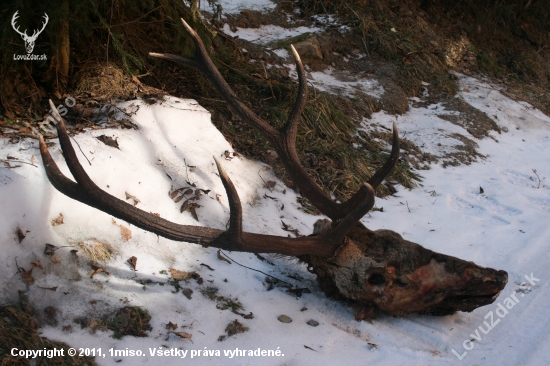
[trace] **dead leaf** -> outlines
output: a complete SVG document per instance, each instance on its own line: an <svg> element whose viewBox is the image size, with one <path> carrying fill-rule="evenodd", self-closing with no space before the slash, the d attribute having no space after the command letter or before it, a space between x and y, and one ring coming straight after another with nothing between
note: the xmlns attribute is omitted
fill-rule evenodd
<svg viewBox="0 0 550 366"><path fill-rule="evenodd" d="M54 254L54 253L58 248L57 246L50 244L46 243L45 246L44 254L46 255L50 255Z"/></svg>
<svg viewBox="0 0 550 366"><path fill-rule="evenodd" d="M184 213L182 212L189 210L190 204L188 200L186 200L182 205L180 209L180 213Z"/></svg>
<svg viewBox="0 0 550 366"><path fill-rule="evenodd" d="M34 155L32 155L31 160L31 164L34 165L35 165L36 159Z"/></svg>
<svg viewBox="0 0 550 366"><path fill-rule="evenodd" d="M225 261L230 264L231 264L231 261L226 258L221 254L221 250L219 249L218 248L217 255L218 259L221 260Z"/></svg>
<svg viewBox="0 0 550 366"><path fill-rule="evenodd" d="M170 271L173 279L177 281L186 280L190 278L194 272L190 272L182 271L172 268L169 268Z"/></svg>
<svg viewBox="0 0 550 366"><path fill-rule="evenodd" d="M178 326L170 321L166 326L167 331L168 330L173 329L171 330L176 330Z"/></svg>
<svg viewBox="0 0 550 366"><path fill-rule="evenodd" d="M64 223L64 217L61 212L58 217L55 219L51 221L51 225L54 226L60 225Z"/></svg>
<svg viewBox="0 0 550 366"><path fill-rule="evenodd" d="M136 197L132 195L127 192L125 192L126 198L126 200L131 199L135 202L133 204L135 207L139 202L140 204L140 200Z"/></svg>
<svg viewBox="0 0 550 366"><path fill-rule="evenodd" d="M201 274L195 273L197 272L192 272L191 275L192 278L196 280L199 285L203 285L202 284L204 281L200 275Z"/></svg>
<svg viewBox="0 0 550 366"><path fill-rule="evenodd" d="M97 139L103 143L108 146L114 147L120 150L117 140L105 135L102 135L95 138Z"/></svg>
<svg viewBox="0 0 550 366"><path fill-rule="evenodd" d="M190 189L188 189L182 194L184 195L188 195L193 193L193 190L189 188Z"/></svg>
<svg viewBox="0 0 550 366"><path fill-rule="evenodd" d="M17 234L19 242L20 243L24 240L26 236L24 235L23 231L19 228L17 228L16 234Z"/></svg>
<svg viewBox="0 0 550 366"><path fill-rule="evenodd" d="M36 261L30 263L30 264L32 267L36 267L40 269L43 269L42 264L41 266L40 260L36 260Z"/></svg>
<svg viewBox="0 0 550 366"><path fill-rule="evenodd" d="M169 193L170 198L172 198L172 199L178 194L178 190L174 190Z"/></svg>
<svg viewBox="0 0 550 366"><path fill-rule="evenodd" d="M180 202L184 197L185 196L179 196L173 201L176 203Z"/></svg>
<svg viewBox="0 0 550 366"><path fill-rule="evenodd" d="M276 182L274 181L267 181L265 184L268 189L273 188L276 184Z"/></svg>
<svg viewBox="0 0 550 366"><path fill-rule="evenodd" d="M20 272L22 276L27 282L29 285L33 285L34 283L34 279L32 276L32 272L33 268L32 268L28 271L22 268L19 268Z"/></svg>
<svg viewBox="0 0 550 366"><path fill-rule="evenodd" d="M132 236L131 230L126 227L122 225L120 225L120 229L121 233L122 236L125 241L129 241L129 240Z"/></svg>
<svg viewBox="0 0 550 366"><path fill-rule="evenodd" d="M191 214L195 219L195 220L199 221L198 216L196 212L196 207L199 205L192 205L189 209L189 210Z"/></svg>
<svg viewBox="0 0 550 366"><path fill-rule="evenodd" d="M192 334L185 332L172 332L182 338L186 339L190 339L191 341L192 335Z"/></svg>
<svg viewBox="0 0 550 366"><path fill-rule="evenodd" d="M133 256L131 257L126 261L130 264L134 271L136 270L137 261L137 257Z"/></svg>
<svg viewBox="0 0 550 366"><path fill-rule="evenodd" d="M88 262L88 264L92 269L88 272L88 276L89 274L92 279L94 275L100 273L104 273L108 275L110 275L110 273L96 263L92 262Z"/></svg>
<svg viewBox="0 0 550 366"><path fill-rule="evenodd" d="M250 313L243 316L244 319L253 319L254 317L252 312L250 312Z"/></svg>
<svg viewBox="0 0 550 366"><path fill-rule="evenodd" d="M53 253L51 256L51 259L52 263L58 264L62 262L62 260L57 254Z"/></svg>

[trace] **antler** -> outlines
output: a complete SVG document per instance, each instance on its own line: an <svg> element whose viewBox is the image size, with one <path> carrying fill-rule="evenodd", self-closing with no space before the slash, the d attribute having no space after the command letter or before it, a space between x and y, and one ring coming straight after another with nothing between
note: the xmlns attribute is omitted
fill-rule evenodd
<svg viewBox="0 0 550 366"><path fill-rule="evenodd" d="M23 37L28 39L28 35L26 34L26 30L23 32L19 31L19 26L16 27L16 21L19 16L18 13L18 11L16 11L13 16L12 19L11 24L14 30Z"/></svg>
<svg viewBox="0 0 550 366"><path fill-rule="evenodd" d="M291 44L291 48L295 58L299 83L298 96L286 123L281 129L276 129L258 116L240 101L235 93L223 78L209 56L199 35L181 18L184 26L190 34L195 45L195 53L192 59L170 54L149 53L150 56L172 61L201 71L215 87L223 98L240 118L258 131L271 143L281 160L291 179L299 188L302 194L309 199L311 203L327 216L336 221L344 218L362 202L372 199L368 196L376 189L397 162L399 151L398 131L394 122L392 149L390 156L386 162L371 178L368 183L372 190L363 185L349 200L340 204L332 201L306 172L299 159L295 146L298 123L307 99L307 83L305 71L299 55Z"/></svg>
<svg viewBox="0 0 550 366"><path fill-rule="evenodd" d="M58 135L66 162L76 182L69 179L62 174L50 155L42 137L40 137L40 150L48 178L55 188L67 196L149 231L172 240L190 242L235 251L274 253L297 256L308 265L308 270L316 274L320 287L327 295L344 299L358 308L356 319L364 319L379 310L391 315L400 316L412 312L445 315L459 310L468 311L493 302L507 282L507 272L484 268L457 258L433 252L403 238L397 233L387 230L370 231L358 222L374 204L374 191L395 164L399 151L397 129L394 124L392 152L387 162L347 202L340 204L331 201L306 173L299 161L295 147L297 124L305 104L307 89L305 74L300 58L293 48L299 77L299 94L285 126L278 131L251 111L242 103L224 80L210 59L199 36L184 22L196 45L195 55L190 59L172 55L156 54L150 55L170 60L198 69L211 81L231 107L241 118L262 133L273 145L294 182L308 199L325 214L335 221L329 231L306 237L291 238L243 232L241 203L235 188L218 160L215 161L228 197L230 209L230 225L227 231L210 228L176 224L146 212L103 191L91 180L78 160L61 117L50 100L50 105L55 118Z"/></svg>
<svg viewBox="0 0 550 366"><path fill-rule="evenodd" d="M79 162L62 119L51 100L50 105L55 119L58 136L65 159L71 173L75 179L76 183L64 176L59 169L49 152L41 135L39 138L41 155L48 178L54 187L62 193L78 201L107 213L143 229L175 241L183 241L235 251L241 251L259 253L276 253L295 256L314 253L323 257L331 257L342 242L346 234L353 224L369 210L374 204L374 193L369 185L366 189L371 191L367 199L359 205L337 225L333 231L324 236L291 238L242 232L242 210L239 197L233 184L219 161L214 157L221 178L227 193L230 207L230 225L229 230L225 231L210 228L176 224L141 210L119 199L100 189L89 177Z"/></svg>

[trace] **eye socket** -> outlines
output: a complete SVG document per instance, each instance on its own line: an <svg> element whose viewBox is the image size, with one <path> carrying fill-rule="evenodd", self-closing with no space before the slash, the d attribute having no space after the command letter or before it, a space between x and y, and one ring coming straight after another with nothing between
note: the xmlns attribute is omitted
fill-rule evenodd
<svg viewBox="0 0 550 366"><path fill-rule="evenodd" d="M401 288L407 287L410 285L406 282L398 278L393 281L394 282L392 283L398 287L403 287Z"/></svg>
<svg viewBox="0 0 550 366"><path fill-rule="evenodd" d="M386 283L386 280L384 276L380 274L375 273L371 275L368 280L369 284L374 285L381 285Z"/></svg>

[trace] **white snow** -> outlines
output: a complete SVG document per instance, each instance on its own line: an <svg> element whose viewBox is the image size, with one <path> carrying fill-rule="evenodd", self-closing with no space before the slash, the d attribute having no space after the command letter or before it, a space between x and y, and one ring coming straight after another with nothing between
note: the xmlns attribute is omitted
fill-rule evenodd
<svg viewBox="0 0 550 366"><path fill-rule="evenodd" d="M218 259L216 249L171 241L136 228L64 196L52 187L44 172L36 140L25 139L14 144L4 137L0 144L0 241L3 247L0 270L0 305L18 303L18 291L25 291L38 313L48 306L56 307L58 325L41 328L41 335L81 348L100 348L105 356L95 358L100 365L167 365L187 363L195 365L325 365L405 364L436 365L462 364L537 365L550 364L549 270L550 260L550 118L526 103L513 101L499 87L460 74L460 97L510 131L492 137L477 141L480 153L488 157L466 166L446 167L435 165L423 172L422 186L409 190L399 187L396 195L376 202L385 211L368 214L362 220L370 229L391 229L429 249L509 272L509 283L494 304L470 312L441 317L413 315L402 318L381 317L371 323L353 321L353 309L327 297L317 288L314 276L294 259L266 256L273 266L248 253L226 253L229 257L242 264L312 291L299 298L286 293L283 286L268 291L264 274ZM119 106L137 112L132 118L140 130L98 129L75 135L73 145L84 168L98 186L124 201L126 191L140 200L137 207L177 223L225 229L229 216L227 197L216 172L212 156L221 157L232 148L210 121L210 114L194 101L169 97L161 104L149 105L141 101L126 102ZM287 236L281 221L307 235L318 218L298 210L297 195L274 176L267 165L240 157L222 161L242 200L245 231ZM453 132L468 136L468 131L437 116L452 113L439 104L417 109L412 106L404 116L395 117L379 111L361 127L367 131L379 125L389 128L395 119L402 134L426 152L439 156L455 150L462 142L450 136ZM82 330L73 320L78 317L98 317L125 305L141 306L152 314L152 329L148 337L113 339L113 332ZM57 249L63 263L54 265L44 253L45 243L79 249L78 243L93 240L109 243L117 252L114 258L104 263L111 276L100 273L90 279L88 259L80 249L78 265L71 261L70 248ZM330 69L308 74L308 79L318 90L353 95L356 89L378 98L385 90L374 80L360 79ZM262 45L322 29L315 27L284 28L270 25L254 29L239 28L234 34L226 24L224 32ZM186 186L188 181L209 192L197 200L199 223L168 196L169 190ZM199 272L206 282L200 287L194 280L180 285L194 290L191 301L169 285L137 283L146 280L165 283L170 277L168 268ZM245 313L253 312L254 319L244 319L231 311L216 309L216 304L198 291L208 286L217 286L220 295L241 301ZM275 9L276 3L269 0L218 0L225 14L235 14L244 9L263 11ZM280 350L281 357L225 356L224 352L238 350ZM218 342L228 324L236 318L250 330ZM519 302L502 319L496 315L499 303L516 292ZM33 268L34 285L27 285L16 266L29 270L38 259L45 268ZM63 173L71 178L57 144L49 149ZM170 321L193 336L192 340L182 339L165 329ZM120 150L105 145L94 137L104 134L118 138ZM161 349L187 351L184 362L177 356L150 355ZM112 356L110 350L142 350L143 356ZM128 226L133 236L127 241L123 239L119 225ZM281 313L292 317L292 324L283 324L276 319ZM133 271L126 259L137 256L137 272ZM335 23L335 17L317 18L317 24ZM52 226L51 221L63 213L64 225ZM204 351L220 350L220 356L202 356ZM21 243L17 238L18 227L27 235ZM212 11L209 2L201 1L201 10ZM321 324L314 328L305 323L312 318ZM288 59L288 52L280 49L273 52ZM273 189L264 188L267 181L277 182ZM491 322L492 311L494 328L484 334Z"/></svg>
<svg viewBox="0 0 550 366"><path fill-rule="evenodd" d="M279 41L298 36L307 33L315 33L321 30L316 27L311 27L301 26L293 28L286 28L274 25L263 25L258 28L243 28L237 27L237 31L233 33L228 24L224 24L223 31L228 34L234 37L236 36L247 41L263 45L267 44L274 41Z"/></svg>
<svg viewBox="0 0 550 366"><path fill-rule="evenodd" d="M212 0L208 1L199 1L201 11L212 12L212 5L220 5L222 8L222 13L231 14L239 14L242 10L265 11L269 11L275 9L277 4L270 0L256 0L252 1L246 0Z"/></svg>
<svg viewBox="0 0 550 366"><path fill-rule="evenodd" d="M36 166L22 164L16 169L0 168L0 204L3 213L0 225L0 239L3 243L1 304L17 302L17 290L25 291L39 311L50 304L58 309L58 326L42 328L42 335L67 342L74 347L100 347L106 356L95 360L103 365L113 365L120 359L127 363L174 364L180 361L175 357L150 356L149 349L163 347L185 350L220 350L221 356L192 358L192 364L348 364L383 363L452 364L460 362L452 350L461 355L471 346L463 360L469 364L525 364L540 365L548 362L550 320L545 314L550 297L548 286L550 198L550 130L547 117L526 104L514 102L493 89L487 99L484 84L465 77L470 92L461 94L483 102L486 109L498 111L498 123L512 127L509 132L479 141L480 152L489 158L466 166L443 168L437 165L423 172L423 185L412 190L400 189L394 197L376 201L385 210L367 215L363 220L371 229L389 228L428 248L509 272L509 283L495 303L475 311L444 317L410 315L402 319L382 317L370 323L353 321L353 310L323 295L316 286L314 278L297 261L268 255L274 267L247 253L225 253L238 262L273 275L296 286L310 288L313 292L296 299L279 287L267 292L264 274L218 260L216 250L191 244L172 242L131 226L132 238L126 242L110 216L65 197L52 188L44 173L36 143L0 144L0 157L6 161L8 155L20 161L31 162L34 155ZM77 147L78 156L89 175L102 188L123 200L127 191L141 200L137 207L179 223L224 228L229 216L225 192L215 172L212 158L232 149L210 122L210 114L194 101L171 98L155 106L136 101L120 106L138 111L133 120L141 130L92 130L74 137L90 161L91 167ZM286 236L280 220L308 235L317 218L297 210L296 195L273 176L264 164L238 157L223 162L243 201L245 230ZM151 313L153 330L147 338L124 337L121 341L113 338L111 331L91 334L89 328L81 329L72 320L79 316L99 315L126 304L143 307ZM45 243L77 246L80 241L93 239L110 243L117 251L116 257L105 264L111 275L98 274L89 279L87 260L81 250L78 268L70 261L69 248L58 249L64 263L54 265L43 253ZM429 129L461 129L435 116L435 106L416 108L397 120L402 134L425 142L426 152L438 143L452 145L444 134L431 134ZM190 301L172 286L147 285L145 290L135 279L166 282L170 275L160 273L171 268L199 271L206 283L200 287L193 280L185 285L195 290ZM170 199L167 192L186 185L187 180L210 192L199 200L199 223ZM486 315L515 290L520 301L486 336L470 344L477 328L487 320ZM220 310L198 291L206 285L219 287L219 294L239 300L254 319L246 320L228 310ZM281 350L283 357L225 357L222 350ZM28 270L32 261L40 260L45 269L33 269L36 284L28 287L14 264L16 259L19 266ZM218 341L228 323L238 318L250 331ZM193 335L192 342L169 333L164 327L170 321ZM109 349L142 350L147 356L110 357ZM103 134L118 137L120 150L106 146L93 137ZM49 149L65 174L71 177L56 146ZM388 125L392 119L380 112L370 122ZM138 259L135 274L125 260L134 254ZM535 286L521 285L531 273L539 280ZM281 313L290 316L294 322L285 325L276 319ZM63 212L65 223L55 227L49 223ZM20 244L15 233L20 227L27 235ZM270 192L262 180L278 182ZM317 329L306 324L309 319L320 321ZM63 331L61 327L72 324L72 332ZM210 271L200 263L208 264L216 271ZM58 286L55 292L43 288Z"/></svg>
<svg viewBox="0 0 550 366"><path fill-rule="evenodd" d="M351 75L347 72L337 72L332 67L328 67L327 69L321 72L312 72L308 74L308 79L319 90L328 92L333 94L350 96L354 95L356 91L360 91L366 94L379 98L384 94L384 87L372 78L359 78L355 75Z"/></svg>

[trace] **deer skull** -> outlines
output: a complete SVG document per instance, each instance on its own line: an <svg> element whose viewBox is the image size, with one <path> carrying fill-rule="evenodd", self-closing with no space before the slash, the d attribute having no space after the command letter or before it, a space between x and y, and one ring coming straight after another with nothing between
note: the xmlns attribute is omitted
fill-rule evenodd
<svg viewBox="0 0 550 366"><path fill-rule="evenodd" d="M399 234L389 230L370 231L359 223L347 233L347 243L330 259L313 256L302 256L301 259L308 264L309 270L317 275L318 282L325 293L333 297L348 300L356 309L357 320L370 318L379 312L395 316L400 316L410 313L423 313L435 315L448 315L458 311L471 311L478 307L492 303L507 283L507 272L484 268L470 262L431 251L415 243L403 239Z"/></svg>

